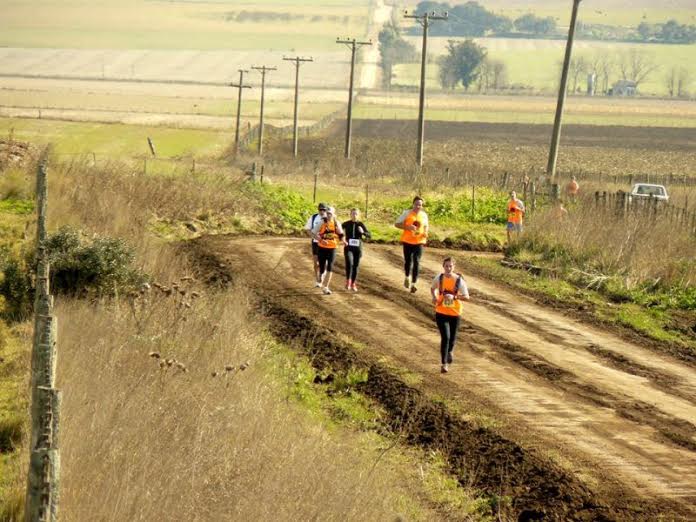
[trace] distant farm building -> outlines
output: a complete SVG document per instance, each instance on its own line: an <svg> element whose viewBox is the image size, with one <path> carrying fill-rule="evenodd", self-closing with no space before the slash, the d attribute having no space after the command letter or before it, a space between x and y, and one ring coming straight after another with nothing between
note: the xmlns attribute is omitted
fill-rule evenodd
<svg viewBox="0 0 696 522"><path fill-rule="evenodd" d="M629 80L618 80L609 91L608 94L615 96L632 96L636 95L637 89L637 85L635 81Z"/></svg>

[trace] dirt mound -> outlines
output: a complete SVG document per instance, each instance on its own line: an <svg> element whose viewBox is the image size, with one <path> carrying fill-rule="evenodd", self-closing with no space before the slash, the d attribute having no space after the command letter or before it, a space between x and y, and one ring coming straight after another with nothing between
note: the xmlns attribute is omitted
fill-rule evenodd
<svg viewBox="0 0 696 522"><path fill-rule="evenodd" d="M32 158L36 157L37 149L29 143L13 140L0 139L0 170L3 170L11 166L20 166L24 164Z"/></svg>

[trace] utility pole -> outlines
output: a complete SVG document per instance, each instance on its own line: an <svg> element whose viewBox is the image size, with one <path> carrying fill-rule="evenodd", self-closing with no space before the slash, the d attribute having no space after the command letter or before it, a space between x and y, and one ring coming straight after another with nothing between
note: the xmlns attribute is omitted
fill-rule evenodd
<svg viewBox="0 0 696 522"><path fill-rule="evenodd" d="M356 55L356 51L359 46L372 45L372 41L370 40L366 42L358 42L355 38L343 40L337 38L336 43L339 44L346 44L351 50L351 63L349 89L349 93L346 131L345 146L345 150L344 155L346 159L350 159L352 126L352 109L353 101L354 79L354 72Z"/></svg>
<svg viewBox="0 0 696 522"><path fill-rule="evenodd" d="M410 15L405 11L405 18L409 18L417 20L423 28L422 53L421 69L420 88L419 113L417 149L416 158L418 166L422 168L423 160L424 121L425 89L426 68L428 29L431 20L448 20L448 13L446 12L442 15L438 15L434 12L428 13L427 12L421 15Z"/></svg>
<svg viewBox="0 0 696 522"><path fill-rule="evenodd" d="M235 137L234 152L236 156L239 149L240 116L241 112L242 94L244 88L252 88L248 85L244 85L243 80L244 73L249 72L248 70L239 69L240 77L238 84L230 84L230 86L238 88L238 100L236 120Z"/></svg>
<svg viewBox="0 0 696 522"><path fill-rule="evenodd" d="M299 88L299 73L300 65L304 62L313 62L313 57L303 58L298 56L294 58L284 57L282 60L294 62L295 68L295 85L294 108L293 131L293 157L297 157L298 149L298 110Z"/></svg>
<svg viewBox="0 0 696 522"><path fill-rule="evenodd" d="M564 60L558 98L551 143L547 167L547 174L551 182L555 181L558 152L558 147L560 139L562 118L567 91L567 87L569 68L575 31L576 27L579 4L581 0L573 0L573 6Z"/></svg>
<svg viewBox="0 0 696 522"><path fill-rule="evenodd" d="M265 90L265 79L267 71L274 71L278 69L275 67L268 67L264 65L260 67L256 66L252 66L252 69L261 71L262 78L261 85L260 119L259 129L258 144L258 155L261 156L263 152L263 144L264 122L264 112Z"/></svg>

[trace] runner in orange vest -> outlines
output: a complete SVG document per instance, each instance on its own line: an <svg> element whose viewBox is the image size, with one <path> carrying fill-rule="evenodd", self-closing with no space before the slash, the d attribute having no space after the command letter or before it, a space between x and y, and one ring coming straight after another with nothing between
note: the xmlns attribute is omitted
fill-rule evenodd
<svg viewBox="0 0 696 522"><path fill-rule="evenodd" d="M332 293L329 287L331 282L333 265L337 249L341 244L345 244L343 238L344 234L341 225L337 220L335 216L335 208L329 207L326 211L326 215L313 227L313 236L318 242L318 257L320 276L320 282L322 291L326 296Z"/></svg>
<svg viewBox="0 0 696 522"><path fill-rule="evenodd" d="M414 294L417 290L417 283L419 272L419 264L427 239L429 227L428 216L423 210L424 202L420 196L416 196L413 201L412 208L403 212L394 225L403 231L401 235L400 240L403 246L404 258L404 270L405 274L404 287L408 289Z"/></svg>
<svg viewBox="0 0 696 522"><path fill-rule="evenodd" d="M566 195L570 201L575 201L576 198L579 192L579 185L577 181L575 176L572 176L571 181L567 184L566 189Z"/></svg>
<svg viewBox="0 0 696 522"><path fill-rule="evenodd" d="M453 361L452 353L454 348L462 310L462 302L470 299L466 283L461 275L454 272L454 261L450 256L443 260L443 272L434 278L431 285L432 302L435 307L435 318L441 337L440 349L441 353L441 372L446 374L449 370L449 366Z"/></svg>
<svg viewBox="0 0 696 522"><path fill-rule="evenodd" d="M516 192L511 190L510 195L507 205L507 239L509 244L511 241L511 235L513 231L518 235L522 231L523 221L523 217L525 213L525 207L523 202L516 197Z"/></svg>

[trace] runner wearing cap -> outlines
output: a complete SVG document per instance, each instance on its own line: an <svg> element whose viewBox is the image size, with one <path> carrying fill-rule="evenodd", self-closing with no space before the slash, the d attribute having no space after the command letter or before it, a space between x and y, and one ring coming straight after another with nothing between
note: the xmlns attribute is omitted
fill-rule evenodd
<svg viewBox="0 0 696 522"><path fill-rule="evenodd" d="M431 285L432 302L435 307L435 318L441 337L440 349L441 353L441 372L446 374L449 370L449 366L453 361L452 354L462 311L462 302L470 299L467 286L461 274L454 273L454 260L450 257L443 259L443 272L434 278Z"/></svg>
<svg viewBox="0 0 696 522"><path fill-rule="evenodd" d="M324 294L329 295L332 293L329 287L331 283L333 263L335 259L336 251L340 244L345 244L343 230L340 224L335 217L335 210L332 206L326 210L326 214L322 219L317 222L313 229L313 234L318 243L319 281Z"/></svg>
<svg viewBox="0 0 696 522"><path fill-rule="evenodd" d="M416 196L413 200L412 208L404 211L395 223L395 227L403 230L400 240L403 246L404 260L404 269L405 275L404 286L414 294L417 290L417 283L419 272L419 264L427 239L429 227L428 216L423 210L424 201L420 196Z"/></svg>
<svg viewBox="0 0 696 522"><path fill-rule="evenodd" d="M304 229L312 239L311 245L315 280L314 285L316 287L321 287L320 273L319 269L318 252L318 240L314 238L313 231L315 226L326 214L327 205L323 203L319 203L318 208L318 212L309 217Z"/></svg>
<svg viewBox="0 0 696 522"><path fill-rule="evenodd" d="M362 222L358 220L360 213L359 209L353 208L350 213L351 219L343 223L342 226L345 235L344 239L346 243L344 248L344 252L346 276L346 289L358 292L357 283L358 271L360 262L362 255L362 247L363 239L370 239L370 233L367 228Z"/></svg>

